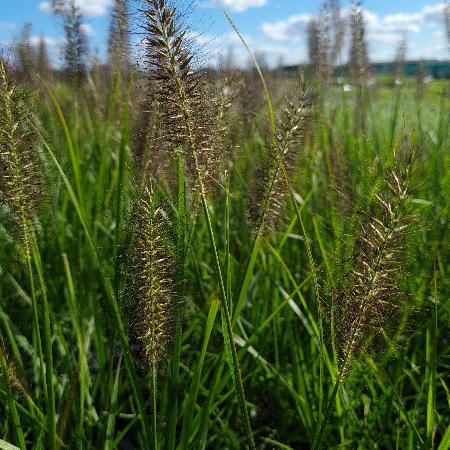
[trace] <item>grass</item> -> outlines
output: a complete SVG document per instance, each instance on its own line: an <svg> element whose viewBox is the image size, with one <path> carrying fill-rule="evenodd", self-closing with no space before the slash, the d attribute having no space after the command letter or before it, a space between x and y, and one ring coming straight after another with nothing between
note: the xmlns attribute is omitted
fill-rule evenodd
<svg viewBox="0 0 450 450"><path fill-rule="evenodd" d="M23 125L33 133L31 145L44 179L45 200L33 210L29 255L21 251L24 237L11 220L15 213L10 203L2 202L0 212L0 376L0 448L41 449L153 448L170 449L265 449L344 448L448 449L450 443L448 365L449 346L448 221L449 163L448 84L433 80L420 101L415 98L415 81L407 79L401 87L370 87L363 135L355 121L355 96L336 84L324 95L310 78L311 118L302 140L296 141L293 168L285 165L284 154L277 154L277 175L285 188L277 219L266 198L255 199L252 193L277 141L277 117L300 84L266 74L267 88L256 84L262 98L235 97L227 112L228 162L211 185L197 166L192 183L188 158L177 151L164 174L154 176L155 196L167 218L167 248L174 258L176 301L169 355L158 363L158 372L138 356L127 326L127 257L132 240L129 224L141 191L141 166L135 155L144 138L136 132L143 119L138 101L146 95L134 74L126 78L117 73L101 78L93 71L91 82L77 88L53 78L33 82L26 100L31 115ZM406 147L418 150L412 192L405 207L418 217L402 245L404 276L396 283L406 295L393 327L387 327L391 313L377 330L378 339L353 348L344 377L340 375L343 348L336 297L346 273L357 270L351 260L364 217L373 218L377 205L376 194L383 191L387 172ZM267 214L271 227L249 220L254 201ZM157 144L145 149L155 163L164 156ZM152 112L145 121L151 126Z"/></svg>

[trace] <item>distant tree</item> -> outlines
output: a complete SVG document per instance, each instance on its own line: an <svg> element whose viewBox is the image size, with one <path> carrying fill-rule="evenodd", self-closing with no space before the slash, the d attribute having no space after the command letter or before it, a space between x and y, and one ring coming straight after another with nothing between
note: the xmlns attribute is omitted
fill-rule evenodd
<svg viewBox="0 0 450 450"><path fill-rule="evenodd" d="M113 9L111 19L108 50L109 62L111 67L118 68L125 72L129 67L130 61L130 36L128 19L127 4L127 0L114 0Z"/></svg>
<svg viewBox="0 0 450 450"><path fill-rule="evenodd" d="M21 76L25 78L31 78L33 72L35 55L31 43L31 36L32 24L28 22L23 25L20 39L16 46L15 52L16 54L16 62L18 70Z"/></svg>
<svg viewBox="0 0 450 450"><path fill-rule="evenodd" d="M62 18L65 33L64 56L64 61L65 69L71 80L79 84L82 80L85 74L86 68L86 60L88 52L88 42L84 27L83 18L80 9L75 0L53 0L53 9L54 13Z"/></svg>
<svg viewBox="0 0 450 450"><path fill-rule="evenodd" d="M50 65L48 56L47 45L44 37L41 35L39 42L37 52L37 69L38 73L42 76L47 76L50 70Z"/></svg>

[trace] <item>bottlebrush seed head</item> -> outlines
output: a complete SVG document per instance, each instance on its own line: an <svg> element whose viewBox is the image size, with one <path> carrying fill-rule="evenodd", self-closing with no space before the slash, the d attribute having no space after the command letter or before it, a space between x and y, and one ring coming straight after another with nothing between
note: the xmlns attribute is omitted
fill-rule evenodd
<svg viewBox="0 0 450 450"><path fill-rule="evenodd" d="M174 263L167 239L168 220L163 209L158 204L151 184L139 202L136 209L132 231L134 241L127 264L127 276L128 280L126 291L129 301L126 307L126 315L129 326L130 340L131 346L136 349L140 357L154 368L157 368L165 357L172 337L173 310L174 304L174 288L173 277Z"/></svg>
<svg viewBox="0 0 450 450"><path fill-rule="evenodd" d="M25 244L28 244L32 225L32 220L42 197L42 179L33 145L35 138L30 122L31 116L30 107L26 101L26 97L19 87L9 81L4 67L0 61L0 181L1 197L9 206L13 213L15 221L21 230Z"/></svg>
<svg viewBox="0 0 450 450"><path fill-rule="evenodd" d="M161 125L163 132L161 148L168 147L172 153L181 152L186 162L195 184L201 176L203 184L216 179L216 174L221 166L220 160L224 155L218 134L216 117L220 109L212 88L206 81L204 72L196 68L196 54L193 50L189 32L172 3L164 0L146 0L144 12L146 21L143 30L145 34L146 54L146 64L152 84L151 88L159 107Z"/></svg>
<svg viewBox="0 0 450 450"><path fill-rule="evenodd" d="M403 258L406 235L414 222L414 214L408 212L407 203L410 193L410 167L396 167L387 174L383 190L376 195L375 206L361 226L361 231L355 242L355 249L349 261L350 268L344 275L341 287L335 294L335 320L337 328L341 361L341 376L347 371L353 357L358 351L378 337L382 337L388 330L389 324L395 320L396 312L407 297L401 286L402 275L405 270Z"/></svg>
<svg viewBox="0 0 450 450"><path fill-rule="evenodd" d="M309 91L304 90L297 100L290 101L278 119L277 133L275 145L271 145L268 157L259 173L257 186L251 195L250 206L250 216L254 222L262 224L265 228L270 227L279 220L285 202L285 198L288 193L283 171L281 165L282 163L288 176L294 171L298 153L303 144L310 120L311 104Z"/></svg>

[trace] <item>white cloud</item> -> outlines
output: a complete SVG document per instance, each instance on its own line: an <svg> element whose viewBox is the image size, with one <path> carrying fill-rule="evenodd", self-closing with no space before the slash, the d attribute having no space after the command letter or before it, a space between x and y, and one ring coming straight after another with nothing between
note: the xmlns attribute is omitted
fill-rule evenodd
<svg viewBox="0 0 450 450"><path fill-rule="evenodd" d="M400 37L406 33L417 33L421 31L424 26L443 23L443 15L444 3L440 3L432 6L426 6L418 12L407 14L402 13L396 14L392 14L381 17L377 14L367 10L362 10L366 25L369 39L375 40L379 42L387 42L398 41ZM297 40L304 35L308 21L315 17L307 14L299 14L277 22L262 24L262 30L265 35L274 40L282 41ZM346 8L343 12L348 19L351 10L350 9Z"/></svg>
<svg viewBox="0 0 450 450"><path fill-rule="evenodd" d="M267 4L267 0L222 0L223 5L236 12L243 12L250 8L259 7L265 6Z"/></svg>
<svg viewBox="0 0 450 450"><path fill-rule="evenodd" d="M281 41L298 40L304 33L309 22L314 16L307 14L301 14L292 16L285 20L271 23L263 23L261 28L265 35L274 40Z"/></svg>
<svg viewBox="0 0 450 450"><path fill-rule="evenodd" d="M91 25L86 23L82 23L84 24L81 24L81 28L84 33L88 36L94 36L95 34L95 33Z"/></svg>
<svg viewBox="0 0 450 450"><path fill-rule="evenodd" d="M45 42L50 53L57 51L59 51L62 47L65 41L66 40L62 37L58 37L54 38L50 37L33 35L30 39L30 44L36 48L39 44L42 38Z"/></svg>
<svg viewBox="0 0 450 450"><path fill-rule="evenodd" d="M406 36L409 40L413 38L420 44L419 40L425 41L428 32L432 35L434 30L444 26L444 3L440 3L426 6L414 13L401 13L382 16L371 11L363 9L362 12L365 20L367 37L371 49L371 58L386 59L386 50L394 51L401 39ZM263 23L261 29L264 35L274 41L297 42L306 38L307 23L316 16L305 14L297 14L280 21ZM444 33L440 32L432 50L433 55L441 54L440 47L446 43ZM343 17L349 20L351 10L348 6L342 10ZM390 46L383 50L383 46Z"/></svg>
<svg viewBox="0 0 450 450"><path fill-rule="evenodd" d="M112 0L76 0L76 2L79 7L82 14L89 17L97 17L107 15L108 11L112 4ZM48 13L52 13L52 6L50 1L44 1L39 4L39 9L44 12Z"/></svg>

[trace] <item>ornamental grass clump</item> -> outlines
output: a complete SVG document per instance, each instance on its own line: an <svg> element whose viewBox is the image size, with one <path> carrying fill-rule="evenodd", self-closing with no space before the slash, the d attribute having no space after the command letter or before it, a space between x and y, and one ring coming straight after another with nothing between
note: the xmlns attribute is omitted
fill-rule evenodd
<svg viewBox="0 0 450 450"><path fill-rule="evenodd" d="M365 217L360 226L360 231L354 242L352 254L348 260L341 262L340 267L348 267L335 291L331 310L332 336L338 356L338 366L334 382L334 388L329 400L323 421L319 420L313 448L319 448L326 425L331 415L337 391L345 380L354 359L360 352L368 350L374 351L379 344L389 340L389 332L408 298L404 290L402 281L405 276L406 235L412 231L416 216L411 210L412 174L414 158L414 150L406 150L402 162L398 161L384 174L382 187L375 193L373 205L366 211L361 212Z"/></svg>
<svg viewBox="0 0 450 450"><path fill-rule="evenodd" d="M161 125L163 132L161 144L178 157L178 167L187 166L193 191L198 195L205 218L214 261L216 280L219 287L224 321L224 343L229 352L229 363L250 448L256 448L249 417L233 331L231 304L227 295L207 198L209 188L216 184L223 159L223 145L217 135L217 102L212 88L207 82L204 72L197 70L196 61L200 61L192 48L188 29L171 2L164 0L146 0L143 12L146 20L143 30L145 34L147 68L153 85L152 89L161 111ZM169 417L169 434L176 426L173 418ZM172 377L174 389L176 387L178 374ZM177 342L176 349L174 359L178 359L179 347ZM179 180L183 177L179 169ZM177 325L178 335L180 329Z"/></svg>
<svg viewBox="0 0 450 450"><path fill-rule="evenodd" d="M20 87L9 81L3 65L0 61L0 178L1 196L11 210L11 215L21 234L21 242L27 267L29 287L31 294L33 325L39 355L40 373L47 405L47 423L49 448L54 450L56 441L56 416L53 373L53 355L51 336L50 314L43 274L43 266L36 236L34 220L42 199L42 182L43 178L38 163L36 150L34 146L38 133L32 121L30 104L27 97ZM33 263L38 276L41 301L38 308L38 291L35 284L35 276L33 268ZM42 317L43 338L41 339L40 315Z"/></svg>

